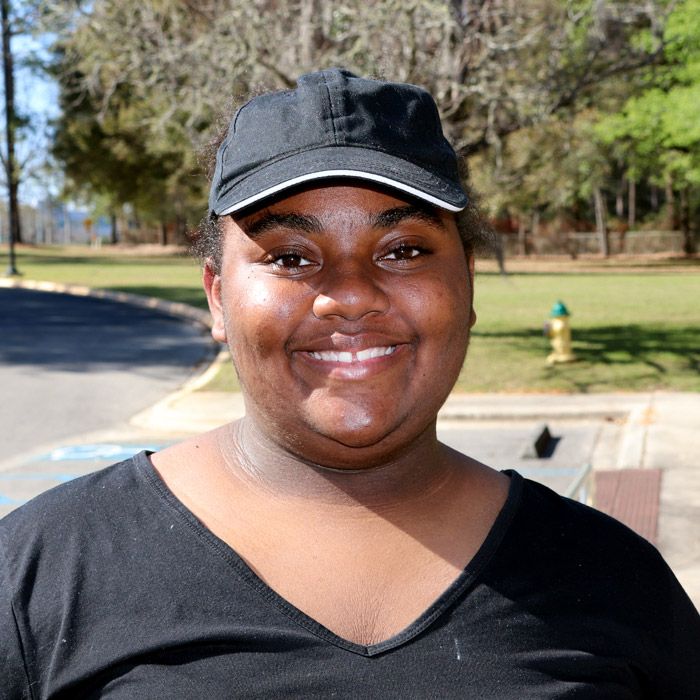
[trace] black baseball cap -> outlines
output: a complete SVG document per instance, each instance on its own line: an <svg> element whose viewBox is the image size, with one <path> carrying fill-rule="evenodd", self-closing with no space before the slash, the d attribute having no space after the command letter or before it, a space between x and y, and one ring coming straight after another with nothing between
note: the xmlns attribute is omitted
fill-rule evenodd
<svg viewBox="0 0 700 700"><path fill-rule="evenodd" d="M219 216L237 212L294 186L327 178L356 178L385 185L449 211L461 211L468 201L459 179L457 155L443 134L437 106L428 92L416 86L361 78L344 69L334 68L299 77L297 88L258 96L245 103L234 115L226 137L218 151L209 200L210 212Z"/></svg>

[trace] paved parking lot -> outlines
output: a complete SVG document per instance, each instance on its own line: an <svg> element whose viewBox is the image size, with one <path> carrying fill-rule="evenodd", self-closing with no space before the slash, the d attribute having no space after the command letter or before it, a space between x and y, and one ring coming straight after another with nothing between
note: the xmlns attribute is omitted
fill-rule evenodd
<svg viewBox="0 0 700 700"><path fill-rule="evenodd" d="M119 424L181 386L197 366L212 358L213 344L206 327L159 311L103 299L51 293L27 289L0 288L0 462L55 441Z"/></svg>

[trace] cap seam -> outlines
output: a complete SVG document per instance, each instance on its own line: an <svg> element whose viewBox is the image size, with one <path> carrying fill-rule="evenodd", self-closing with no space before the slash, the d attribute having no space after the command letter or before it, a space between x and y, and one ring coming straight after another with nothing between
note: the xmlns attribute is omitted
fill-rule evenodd
<svg viewBox="0 0 700 700"><path fill-rule="evenodd" d="M220 159L217 153L217 170L222 171L218 178L223 181L224 165L229 145L230 146L232 137L235 133L238 119L243 110L249 105L252 100L249 100L237 110L229 127L223 145L220 155ZM216 171L213 180L216 181ZM210 205L209 209L214 209ZM219 192L222 190L219 187ZM219 197L216 198L218 201Z"/></svg>
<svg viewBox="0 0 700 700"><path fill-rule="evenodd" d="M325 74L323 77L323 82L320 86L322 92L321 96L324 108L328 115L326 119L326 124L330 121L332 139L335 146L337 146L338 142L336 130L335 119L330 91ZM328 132L328 128L326 125L326 131Z"/></svg>

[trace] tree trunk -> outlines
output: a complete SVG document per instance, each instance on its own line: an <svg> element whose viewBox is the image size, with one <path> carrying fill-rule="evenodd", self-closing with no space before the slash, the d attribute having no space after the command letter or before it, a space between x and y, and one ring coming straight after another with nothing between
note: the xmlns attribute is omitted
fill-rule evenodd
<svg viewBox="0 0 700 700"><path fill-rule="evenodd" d="M522 215L518 220L518 249L519 255L523 256L527 256L526 233L525 223Z"/></svg>
<svg viewBox="0 0 700 700"><path fill-rule="evenodd" d="M667 179L665 188L666 194L666 204L669 220L667 224L671 230L676 230L680 227L678 207L678 203L675 195L674 184L671 178Z"/></svg>
<svg viewBox="0 0 700 700"><path fill-rule="evenodd" d="M161 219L161 230L160 241L161 245L166 246L167 244L167 225L165 221Z"/></svg>
<svg viewBox="0 0 700 700"><path fill-rule="evenodd" d="M653 213L658 213L659 209L659 191L657 185L651 185L651 205Z"/></svg>
<svg viewBox="0 0 700 700"><path fill-rule="evenodd" d="M536 255L539 251L539 227L540 213L538 210L534 210L532 218L532 236L534 252Z"/></svg>
<svg viewBox="0 0 700 700"><path fill-rule="evenodd" d="M598 184L594 185L594 204L597 230L599 238L600 252L603 257L608 257L610 253L607 227L606 222L606 215L603 194Z"/></svg>
<svg viewBox="0 0 700 700"><path fill-rule="evenodd" d="M47 243L52 244L54 243L53 228L53 221L49 206L45 202L40 205L40 216L42 220L42 227L44 231L44 236Z"/></svg>
<svg viewBox="0 0 700 700"><path fill-rule="evenodd" d="M303 0L300 12L299 43L300 49L300 61L305 70L311 70L314 63L313 59L315 52L315 33L318 29L316 23L319 13L319 9L317 0Z"/></svg>
<svg viewBox="0 0 700 700"><path fill-rule="evenodd" d="M115 245L118 241L118 237L117 218L115 211L110 211L109 215L110 217L110 236L111 244Z"/></svg>
<svg viewBox="0 0 700 700"><path fill-rule="evenodd" d="M19 180L15 156L15 139L16 117L14 107L14 88L13 57L11 51L11 25L10 27L8 0L1 0L3 56L3 66L5 94L6 142L7 151L6 158L6 176L8 185L10 237L11 243L20 243L22 239L18 200L18 190Z"/></svg>
<svg viewBox="0 0 700 700"><path fill-rule="evenodd" d="M690 226L690 187L686 185L680 192L680 225L683 235L683 250L684 254L689 256L694 253L694 236Z"/></svg>
<svg viewBox="0 0 700 700"><path fill-rule="evenodd" d="M70 218L68 209L66 204L64 202L63 206L64 222L64 243L68 246L71 242L72 238L72 234Z"/></svg>
<svg viewBox="0 0 700 700"><path fill-rule="evenodd" d="M176 240L179 245L188 245L187 226L186 219L179 215L176 215Z"/></svg>
<svg viewBox="0 0 700 700"><path fill-rule="evenodd" d="M623 174L619 180L616 195L616 217L621 220L623 219L624 215L624 194L626 189L628 189L627 177Z"/></svg>
<svg viewBox="0 0 700 700"><path fill-rule="evenodd" d="M628 229L633 230L636 224L636 184L634 179L630 178L628 182Z"/></svg>
<svg viewBox="0 0 700 700"><path fill-rule="evenodd" d="M666 200L668 204L673 205L675 202L675 197L673 185L673 181L670 178L666 180L665 186Z"/></svg>

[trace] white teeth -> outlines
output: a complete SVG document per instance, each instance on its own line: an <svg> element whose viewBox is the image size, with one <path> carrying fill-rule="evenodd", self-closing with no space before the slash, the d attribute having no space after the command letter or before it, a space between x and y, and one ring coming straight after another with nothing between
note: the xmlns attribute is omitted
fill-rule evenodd
<svg viewBox="0 0 700 700"><path fill-rule="evenodd" d="M387 347L376 347L370 348L354 353L345 351L341 352L329 351L311 351L309 354L316 359L326 361L346 363L361 362L366 360L391 354L395 351L396 346L389 346Z"/></svg>

